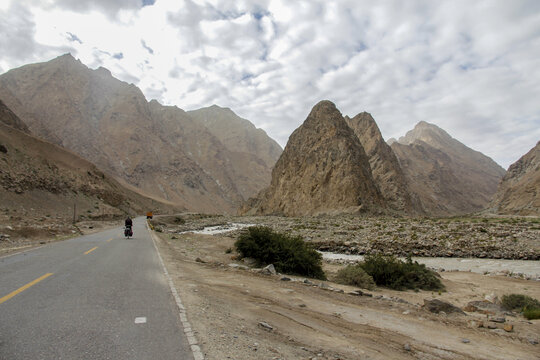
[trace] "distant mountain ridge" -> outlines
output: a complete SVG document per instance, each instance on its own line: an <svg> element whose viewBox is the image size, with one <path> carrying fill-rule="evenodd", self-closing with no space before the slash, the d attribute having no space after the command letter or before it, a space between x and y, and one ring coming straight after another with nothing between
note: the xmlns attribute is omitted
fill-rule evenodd
<svg viewBox="0 0 540 360"><path fill-rule="evenodd" d="M201 124L225 146L231 155L231 165L235 171L235 183L242 198L247 199L261 190L261 184L268 184L271 171L282 152L280 145L268 136L264 130L256 128L251 122L238 116L230 109L212 105L212 106L187 112L187 114Z"/></svg>
<svg viewBox="0 0 540 360"><path fill-rule="evenodd" d="M71 150L94 163L105 171L118 177L150 194L178 204L192 211L215 212L234 212L242 200L256 193L270 182L271 160L281 148L274 141L259 132L256 141L263 143L259 147L262 152L251 153L226 145L205 126L203 122L176 107L162 106L156 101L147 101L141 91L136 86L115 79L108 70L102 68L91 70L68 54L45 63L27 65L0 75L0 97L27 125L33 134ZM236 123L227 124L231 128L241 128L244 124ZM255 176L245 169L257 169ZM271 155L263 154L265 149L269 150Z"/></svg>
<svg viewBox="0 0 540 360"><path fill-rule="evenodd" d="M495 193L500 180L506 171L491 159L479 152L469 148L435 125L420 121L414 128L397 141L392 143L391 147L398 158L408 183L411 194L416 205L426 214L441 216L471 213L479 211L486 207Z"/></svg>

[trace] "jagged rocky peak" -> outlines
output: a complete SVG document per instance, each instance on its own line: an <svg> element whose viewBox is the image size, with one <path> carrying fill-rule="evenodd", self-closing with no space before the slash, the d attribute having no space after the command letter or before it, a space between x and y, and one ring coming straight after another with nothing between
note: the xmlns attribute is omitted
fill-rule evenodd
<svg viewBox="0 0 540 360"><path fill-rule="evenodd" d="M383 200L373 180L367 156L358 138L333 103L326 100L315 105L302 125L293 132L282 154L272 172L272 179L270 187L261 193L255 205L255 212L263 214L282 214L290 216L311 215L325 213L348 212L356 212L364 210L380 210L383 206Z"/></svg>
<svg viewBox="0 0 540 360"><path fill-rule="evenodd" d="M499 185L497 192L491 205L492 210L499 214L522 215L531 215L540 216L540 140L530 151L509 167L507 172Z"/></svg>
<svg viewBox="0 0 540 360"><path fill-rule="evenodd" d="M393 138L389 138L387 141L387 143L390 147L393 143L397 142L397 139L396 139L392 137Z"/></svg>
<svg viewBox="0 0 540 360"><path fill-rule="evenodd" d="M439 127L433 124L423 121L419 121L416 125L413 130L408 131L405 136L399 138L398 142L402 144L409 145L419 140L436 147L452 138L448 133Z"/></svg>
<svg viewBox="0 0 540 360"><path fill-rule="evenodd" d="M110 77L112 77L112 75L111 71L104 67L101 66L96 69L93 71L97 74L101 76Z"/></svg>
<svg viewBox="0 0 540 360"><path fill-rule="evenodd" d="M55 64L59 66L68 67L78 68L80 69L84 69L88 68L79 60L81 59L76 59L71 53L68 53L61 55L51 60L49 63L54 65ZM37 64L32 64L28 66L32 66L46 64L48 63L39 63Z"/></svg>
<svg viewBox="0 0 540 360"><path fill-rule="evenodd" d="M379 188L386 202L391 209L402 212L411 212L413 207L405 177L396 156L390 147L384 140L379 128L371 114L366 112L362 112L352 118L346 117L346 121L358 137L368 156L371 169L375 182Z"/></svg>

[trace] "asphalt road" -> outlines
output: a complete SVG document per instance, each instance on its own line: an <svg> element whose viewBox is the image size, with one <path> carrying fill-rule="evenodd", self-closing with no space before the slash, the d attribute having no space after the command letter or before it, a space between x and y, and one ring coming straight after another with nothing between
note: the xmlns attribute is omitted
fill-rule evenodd
<svg viewBox="0 0 540 360"><path fill-rule="evenodd" d="M134 239L125 239L121 228L114 229L48 245L38 249L0 259L0 359L194 359L183 331L176 306L163 272L157 254L143 217L134 220Z"/></svg>

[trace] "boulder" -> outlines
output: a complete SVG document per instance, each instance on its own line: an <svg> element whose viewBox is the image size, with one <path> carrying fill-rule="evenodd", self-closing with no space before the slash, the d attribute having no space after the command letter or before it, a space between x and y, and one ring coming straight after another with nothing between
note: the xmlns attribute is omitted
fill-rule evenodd
<svg viewBox="0 0 540 360"><path fill-rule="evenodd" d="M267 275L276 275L277 273L273 264L271 264L265 267L261 270L261 273Z"/></svg>
<svg viewBox="0 0 540 360"><path fill-rule="evenodd" d="M466 315L461 309L456 306L446 302L436 299L424 299L424 303L423 307L429 311L433 313L437 313L443 312L447 314L452 313Z"/></svg>
<svg viewBox="0 0 540 360"><path fill-rule="evenodd" d="M501 306L491 302L487 301L470 301L463 309L464 311L469 312L477 312L488 315L494 315L502 312L505 310Z"/></svg>

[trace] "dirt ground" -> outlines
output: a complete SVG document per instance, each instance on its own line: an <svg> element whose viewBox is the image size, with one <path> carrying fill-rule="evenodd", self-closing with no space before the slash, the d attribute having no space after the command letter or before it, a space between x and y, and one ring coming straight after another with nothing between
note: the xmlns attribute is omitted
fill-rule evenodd
<svg viewBox="0 0 540 360"><path fill-rule="evenodd" d="M158 246L184 304L189 319L206 359L334 359L540 359L540 320L528 321L518 314L496 314L505 318L504 324L489 321L493 316L472 312L464 315L432 313L421 307L425 298L437 298L461 307L474 300L483 300L485 296L494 293L500 297L505 294L520 293L540 299L540 282L497 276L488 276L467 272L441 272L447 292L413 291L401 292L380 288L369 292L373 297L347 294L356 288L321 281L292 277L290 281L283 281L281 275L264 275L255 270L244 267L242 262L233 260L235 253L226 253L233 247L234 239L223 236L200 235L189 233L180 235L159 233ZM329 278L339 269L339 265L323 264ZM511 332L503 330L504 325L513 325ZM233 262L242 266L232 268Z"/></svg>
<svg viewBox="0 0 540 360"><path fill-rule="evenodd" d="M22 251L53 242L65 240L76 236L89 234L120 226L123 224L123 220L105 221L82 221L72 224L64 219L54 219L42 217L38 219L34 218L17 221L10 220L7 226L0 227L0 256L11 254ZM6 233L10 238L4 238Z"/></svg>

